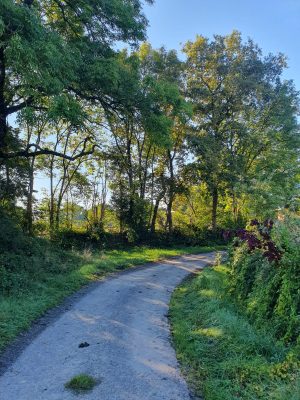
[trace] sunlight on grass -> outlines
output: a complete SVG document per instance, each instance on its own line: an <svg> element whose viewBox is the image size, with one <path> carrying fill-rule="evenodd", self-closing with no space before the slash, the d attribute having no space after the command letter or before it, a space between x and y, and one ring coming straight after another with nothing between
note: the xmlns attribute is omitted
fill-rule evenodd
<svg viewBox="0 0 300 400"><path fill-rule="evenodd" d="M193 331L194 334L197 334L202 335L207 337L218 338L222 336L223 336L223 330L215 327L212 327L208 328L203 328Z"/></svg>
<svg viewBox="0 0 300 400"><path fill-rule="evenodd" d="M216 295L216 294L215 290L209 289L203 289L199 291L199 293L201 296L208 297L215 297Z"/></svg>
<svg viewBox="0 0 300 400"><path fill-rule="evenodd" d="M98 269L96 265L94 264L85 264L87 265L83 265L79 270L79 271L82 276L90 276L92 279L92 276Z"/></svg>
<svg viewBox="0 0 300 400"><path fill-rule="evenodd" d="M107 274L124 270L137 265L141 265L148 262L158 261L164 258L186 254L203 253L223 248L222 246L208 247L182 247L173 248L159 248L137 247L126 250L113 250L93 252L89 251L79 252L75 252L77 259L76 263L69 263L67 267L62 268L57 271L40 270L38 274L29 282L29 286L25 289L4 297L0 298L0 350L4 348L13 338L23 330L29 327L32 321L39 317L48 309L57 305L67 296L76 291L89 282L101 279Z"/></svg>
<svg viewBox="0 0 300 400"><path fill-rule="evenodd" d="M184 293L187 292L187 288L183 287L181 287L178 289L182 295Z"/></svg>
<svg viewBox="0 0 300 400"><path fill-rule="evenodd" d="M291 358L289 349L272 337L269 332L262 331L258 332L235 306L230 299L226 284L228 277L228 268L224 266L219 266L212 269L206 269L193 279L186 280L174 293L171 300L169 313L176 352L186 378L199 397L203 397L207 400L300 400L300 365L299 360Z"/></svg>

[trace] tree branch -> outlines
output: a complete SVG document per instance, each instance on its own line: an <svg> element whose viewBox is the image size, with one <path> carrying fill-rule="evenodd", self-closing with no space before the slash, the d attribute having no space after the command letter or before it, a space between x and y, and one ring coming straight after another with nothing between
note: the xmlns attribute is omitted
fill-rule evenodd
<svg viewBox="0 0 300 400"><path fill-rule="evenodd" d="M33 101L33 97L31 97L21 103L11 106L6 108L6 115L9 115L19 111L31 104Z"/></svg>
<svg viewBox="0 0 300 400"><path fill-rule="evenodd" d="M88 142L91 140L88 136L83 142L83 147L81 151L77 154L73 155L68 155L58 151L47 148L43 148L37 144L30 144L23 150L18 151L9 153L0 152L0 159L10 159L20 157L29 158L44 155L51 155L65 159L70 161L74 161L79 158L89 155L93 154L96 148L99 148L99 146L93 143L92 149L86 150ZM35 151L29 151L34 147Z"/></svg>

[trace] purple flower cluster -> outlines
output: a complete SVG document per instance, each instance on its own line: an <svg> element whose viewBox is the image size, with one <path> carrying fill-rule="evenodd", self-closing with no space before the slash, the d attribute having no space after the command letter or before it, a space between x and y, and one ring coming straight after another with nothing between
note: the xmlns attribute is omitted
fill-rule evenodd
<svg viewBox="0 0 300 400"><path fill-rule="evenodd" d="M278 263L282 256L282 252L278 248L274 242L271 237L271 232L275 223L272 220L268 219L262 223L255 219L250 222L250 226L254 228L254 230L241 229L235 232L229 231L224 232L224 239L228 240L234 237L238 238L241 243L247 243L248 248L250 253L257 249L263 250L262 251L263 256L267 258L269 262L274 262ZM239 242L236 243L238 246Z"/></svg>

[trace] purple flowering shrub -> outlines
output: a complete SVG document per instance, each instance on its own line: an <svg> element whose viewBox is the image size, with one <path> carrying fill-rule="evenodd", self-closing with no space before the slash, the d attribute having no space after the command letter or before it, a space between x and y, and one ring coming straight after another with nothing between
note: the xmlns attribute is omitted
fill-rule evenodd
<svg viewBox="0 0 300 400"><path fill-rule="evenodd" d="M227 240L235 238L234 242L234 246L238 246L242 243L246 244L248 248L248 252L251 253L258 249L262 251L263 256L267 258L269 262L273 262L278 263L281 259L283 254L272 239L271 235L274 225L274 220L268 219L263 222L259 222L256 218L250 222L250 229L240 229L236 231L228 231L224 232L224 239Z"/></svg>

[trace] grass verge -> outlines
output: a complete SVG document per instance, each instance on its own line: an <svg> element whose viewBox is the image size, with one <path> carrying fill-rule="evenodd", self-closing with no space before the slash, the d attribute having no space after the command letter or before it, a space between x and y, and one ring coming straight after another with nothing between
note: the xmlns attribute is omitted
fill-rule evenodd
<svg viewBox="0 0 300 400"><path fill-rule="evenodd" d="M89 391L91 391L97 383L97 381L92 377L88 375L84 374L80 374L80 375L75 376L69 381L65 384L65 388L69 389L75 392L75 393L79 393Z"/></svg>
<svg viewBox="0 0 300 400"><path fill-rule="evenodd" d="M163 258L178 255L206 252L219 248L209 247L181 247L165 249L159 248L136 247L128 250L114 250L96 253L84 252L80 254L72 254L60 265L46 269L48 265L54 264L44 258L54 256L52 255L40 254L43 258L43 267L34 269L29 274L27 270L18 274L18 279L10 291L0 296L0 351L21 332L29 327L32 322L39 317L47 310L59 304L63 299L91 281L99 279L109 273L129 268L136 265L159 260ZM12 278L17 276L12 274Z"/></svg>
<svg viewBox="0 0 300 400"><path fill-rule="evenodd" d="M256 330L236 307L229 296L227 290L227 269L224 265L203 271L196 278L186 280L174 293L171 301L170 316L175 347L183 372L196 395L201 396L206 400L300 400L300 379L299 362L293 354L293 350L276 341L269 333Z"/></svg>

